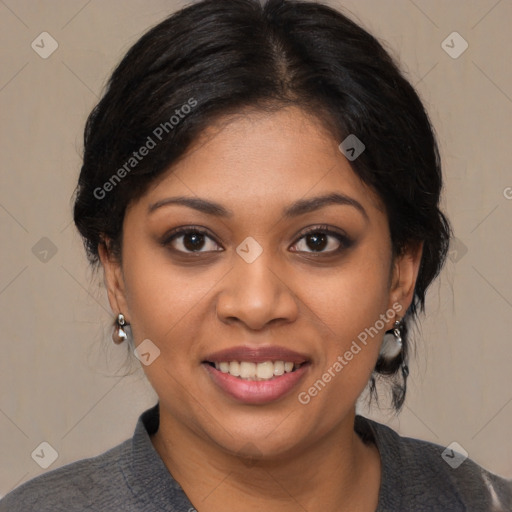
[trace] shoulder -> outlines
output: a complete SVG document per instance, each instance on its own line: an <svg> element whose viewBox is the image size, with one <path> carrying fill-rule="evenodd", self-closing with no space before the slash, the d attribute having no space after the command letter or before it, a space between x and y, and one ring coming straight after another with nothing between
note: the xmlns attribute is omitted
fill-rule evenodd
<svg viewBox="0 0 512 512"><path fill-rule="evenodd" d="M451 496L469 510L483 510L512 511L512 482L490 472L469 458L466 453L452 446L444 447L437 444L406 437L400 437L402 459L409 474L408 481L412 492L415 488L417 494L424 493L427 488L437 500L449 502Z"/></svg>
<svg viewBox="0 0 512 512"><path fill-rule="evenodd" d="M437 444L408 437L403 437L390 428L374 421L358 416L356 422L356 430L361 430L365 436L373 436L381 455L383 477L381 487L384 501L393 501L397 506L395 495L401 495L400 506L406 506L415 510L434 510L438 509L455 510L479 510L512 511L512 480L507 480L486 470L482 467L452 446L446 447Z"/></svg>
<svg viewBox="0 0 512 512"><path fill-rule="evenodd" d="M34 478L16 488L0 500L0 512L28 512L32 511L45 512L64 511L68 512L110 510L115 510L114 500L119 498L115 491L122 492L123 486L126 490L123 473L119 462L125 455L130 448L130 439L95 457L85 459L71 463Z"/></svg>

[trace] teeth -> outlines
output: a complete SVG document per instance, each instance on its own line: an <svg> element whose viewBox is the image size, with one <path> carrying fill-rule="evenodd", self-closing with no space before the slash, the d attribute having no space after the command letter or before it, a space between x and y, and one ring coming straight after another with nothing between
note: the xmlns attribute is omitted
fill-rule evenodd
<svg viewBox="0 0 512 512"><path fill-rule="evenodd" d="M256 364L251 362L241 362L240 365L240 377L244 379L253 378L256 376Z"/></svg>
<svg viewBox="0 0 512 512"><path fill-rule="evenodd" d="M240 362L234 361L215 363L215 368L224 373L228 373L233 376L248 380L270 380L275 376L279 376L293 371L302 365L291 362L279 361L269 361L257 363L242 361Z"/></svg>
<svg viewBox="0 0 512 512"><path fill-rule="evenodd" d="M260 363L258 363L256 369L256 377L260 379L269 379L273 377L274 375L274 363L270 361L266 362Z"/></svg>
<svg viewBox="0 0 512 512"><path fill-rule="evenodd" d="M282 361L276 361L274 364L274 375L279 376L284 374L285 372L285 363Z"/></svg>
<svg viewBox="0 0 512 512"><path fill-rule="evenodd" d="M229 373L234 376L240 376L240 363L236 361L233 361L229 363Z"/></svg>

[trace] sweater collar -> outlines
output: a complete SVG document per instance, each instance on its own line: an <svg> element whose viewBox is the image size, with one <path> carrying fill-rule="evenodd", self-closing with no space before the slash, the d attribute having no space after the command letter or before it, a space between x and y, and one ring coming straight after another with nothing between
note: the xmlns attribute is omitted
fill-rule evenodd
<svg viewBox="0 0 512 512"><path fill-rule="evenodd" d="M142 413L139 417L127 456L124 460L123 473L132 492L145 506L156 505L160 510L168 512L193 509L192 505L178 482L174 479L158 453L151 442L150 436L157 432L159 425L159 401L157 404ZM401 459L399 437L391 428L356 414L354 429L365 443L375 443L379 451L381 462L381 479L377 512L384 512L401 510L402 483L401 478Z"/></svg>
<svg viewBox="0 0 512 512"><path fill-rule="evenodd" d="M144 509L156 506L158 510L169 512L193 509L192 505L178 482L174 479L158 453L151 442L150 436L158 430L159 422L159 403L140 414L125 462L123 470L128 486L139 501L144 504Z"/></svg>
<svg viewBox="0 0 512 512"><path fill-rule="evenodd" d="M398 510L404 510L402 503L403 490L402 477L402 460L400 446L400 438L398 434L390 428L379 423L359 415L356 415L354 429L364 442L372 442L376 445L380 455L381 463L381 482L379 490L379 498L376 512L395 512Z"/></svg>

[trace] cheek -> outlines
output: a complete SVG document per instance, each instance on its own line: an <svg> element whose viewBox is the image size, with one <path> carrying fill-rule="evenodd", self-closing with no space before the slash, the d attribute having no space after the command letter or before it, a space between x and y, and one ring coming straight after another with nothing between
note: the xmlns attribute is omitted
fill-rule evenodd
<svg viewBox="0 0 512 512"><path fill-rule="evenodd" d="M193 267L180 269L171 264L164 251L150 247L143 247L140 243L135 250L127 249L123 255L124 274L126 286L126 296L131 315L132 331L136 342L148 338L155 342L161 349L168 349L182 338L176 335L185 328L194 330L197 323L191 321L194 315L194 311L202 307L202 301L211 286L211 279L206 279L206 272ZM167 342L173 340L172 344Z"/></svg>
<svg viewBox="0 0 512 512"><path fill-rule="evenodd" d="M332 427L348 414L367 384L377 360L383 333L382 329L375 330L376 323L382 328L381 314L386 314L388 305L390 256L386 252L386 244L381 242L382 250L376 245L362 247L336 269L329 273L317 272L303 272L300 277L302 294L308 298L302 312L306 322L315 326L316 334L315 358L310 374L300 387L296 396L298 410L303 414L304 429L313 431L319 436L329 432Z"/></svg>
<svg viewBox="0 0 512 512"><path fill-rule="evenodd" d="M341 414L344 408L353 403L364 389L375 366L384 332L382 316L388 314L389 280L389 256L374 249L359 252L342 266L328 278L316 279L318 286L311 286L312 277L308 277L309 283L308 307L314 311L322 326L329 327L319 339L317 364L310 378L303 388L307 392L311 388L316 403L313 407L329 408L321 414L326 414L326 418L335 418ZM319 379L326 383L326 393L322 384Z"/></svg>
<svg viewBox="0 0 512 512"><path fill-rule="evenodd" d="M378 255L374 252L375 256L363 257L356 255L348 262L323 280L322 286L308 286L311 291L308 295L311 306L332 330L333 332L342 334L342 338L355 337L364 329L374 324L381 314L385 313L388 304L389 294L389 267L387 258Z"/></svg>

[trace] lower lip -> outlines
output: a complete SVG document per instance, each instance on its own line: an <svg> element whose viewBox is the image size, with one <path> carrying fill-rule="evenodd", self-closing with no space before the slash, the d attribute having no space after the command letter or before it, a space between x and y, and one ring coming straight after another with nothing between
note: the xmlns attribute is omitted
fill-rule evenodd
<svg viewBox="0 0 512 512"><path fill-rule="evenodd" d="M302 364L301 367L292 372L285 373L281 376L276 376L270 380L256 381L245 380L220 371L213 367L207 363L202 363L206 369L216 385L227 394L239 401L248 404L263 404L275 401L287 395L298 383L308 370L309 363Z"/></svg>

